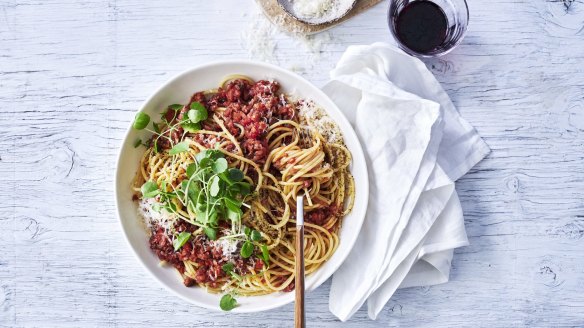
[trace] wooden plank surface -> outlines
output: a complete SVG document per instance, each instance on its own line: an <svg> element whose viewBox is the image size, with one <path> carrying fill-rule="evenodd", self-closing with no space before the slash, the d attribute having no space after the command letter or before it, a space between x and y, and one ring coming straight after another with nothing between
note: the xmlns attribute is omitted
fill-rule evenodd
<svg viewBox="0 0 584 328"><path fill-rule="evenodd" d="M259 314L238 315L209 312L184 303L155 283L132 255L117 224L113 195L113 177L117 149L134 112L154 89L177 72L211 60L248 57L249 43L241 41L241 34L260 23L252 0L188 1L84 0L0 0L0 289L0 327L278 327L293 326L293 305ZM341 325L328 310L328 283L306 297L308 327L584 327L584 2L580 0L470 0L471 22L467 37L451 55L426 61L467 120L476 127L492 149L491 155L457 183L465 215L471 245L456 252L449 284L398 291L375 322L369 320L363 308L348 322ZM276 51L265 58L287 68L292 68L319 86L325 84L329 71L348 45L390 40L385 18L387 1L312 40L311 47L280 33L269 34Z"/></svg>

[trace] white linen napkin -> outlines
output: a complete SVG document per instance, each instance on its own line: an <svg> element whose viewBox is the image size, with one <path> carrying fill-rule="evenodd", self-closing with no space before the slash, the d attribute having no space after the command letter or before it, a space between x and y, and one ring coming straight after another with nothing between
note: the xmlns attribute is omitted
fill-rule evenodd
<svg viewBox="0 0 584 328"><path fill-rule="evenodd" d="M336 103L353 125L362 144L369 169L370 194L367 214L357 242L346 260L333 277L329 303L330 311L343 321L348 320L367 300L370 317L374 320L397 288L443 283L447 281L454 247L468 245L460 204L452 183L488 154L489 149L471 126L461 118L448 96L422 62L387 44L377 43L369 46L352 46L348 48L331 74L331 80L323 89Z"/></svg>

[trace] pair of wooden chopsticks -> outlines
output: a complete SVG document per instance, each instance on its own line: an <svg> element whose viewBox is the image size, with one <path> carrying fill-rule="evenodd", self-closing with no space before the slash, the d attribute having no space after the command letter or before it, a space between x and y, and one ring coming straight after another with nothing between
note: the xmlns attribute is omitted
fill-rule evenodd
<svg viewBox="0 0 584 328"><path fill-rule="evenodd" d="M304 217L303 202L304 196L302 195L297 197L296 228L296 243L295 266L295 328L305 328L305 318L304 295L305 287L304 280L305 276L304 269Z"/></svg>

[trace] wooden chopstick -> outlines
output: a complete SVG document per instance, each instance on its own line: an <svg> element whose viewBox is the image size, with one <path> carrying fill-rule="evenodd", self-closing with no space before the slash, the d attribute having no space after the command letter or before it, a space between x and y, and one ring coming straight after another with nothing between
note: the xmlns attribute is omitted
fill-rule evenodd
<svg viewBox="0 0 584 328"><path fill-rule="evenodd" d="M302 195L297 197L296 233L296 244L295 267L295 328L305 328L305 313L304 300L305 284L304 277L305 279L304 268L304 219L303 202L304 196Z"/></svg>

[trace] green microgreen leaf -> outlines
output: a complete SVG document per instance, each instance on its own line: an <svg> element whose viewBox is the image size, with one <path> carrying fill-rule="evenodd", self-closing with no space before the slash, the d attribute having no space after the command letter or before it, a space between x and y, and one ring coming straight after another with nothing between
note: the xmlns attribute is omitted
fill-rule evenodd
<svg viewBox="0 0 584 328"><path fill-rule="evenodd" d="M236 211L234 211L230 209L228 209L227 212L227 218L232 221L238 221L241 219L242 213L240 209Z"/></svg>
<svg viewBox="0 0 584 328"><path fill-rule="evenodd" d="M153 147L154 153L159 153L158 140L158 138L155 138L153 142Z"/></svg>
<svg viewBox="0 0 584 328"><path fill-rule="evenodd" d="M195 157L196 161L200 163L203 158L207 158L213 160L220 158L224 158L224 155L219 150L213 149L207 149L196 154Z"/></svg>
<svg viewBox="0 0 584 328"><path fill-rule="evenodd" d="M217 238L217 230L213 228L207 227L205 227L204 230L205 233L210 240L216 240Z"/></svg>
<svg viewBox="0 0 584 328"><path fill-rule="evenodd" d="M206 108L199 102L194 102L190 104L190 109L187 113L187 115L192 122L197 123L206 120L208 117L208 113Z"/></svg>
<svg viewBox="0 0 584 328"><path fill-rule="evenodd" d="M220 308L224 311L229 311L233 309L237 306L237 302L235 298L234 298L229 294L227 294L223 296L220 301Z"/></svg>
<svg viewBox="0 0 584 328"><path fill-rule="evenodd" d="M228 172L223 171L225 172L223 172L219 174L218 175L221 180L225 182L229 185L232 185L233 183L231 179L229 178L228 173Z"/></svg>
<svg viewBox="0 0 584 328"><path fill-rule="evenodd" d="M218 176L215 176L211 179L210 184L210 192L211 196L215 197L218 196L219 193L221 188L220 185L220 180Z"/></svg>
<svg viewBox="0 0 584 328"><path fill-rule="evenodd" d="M207 109L204 105L197 101L193 101L190 106L190 109L195 110L199 112L207 112Z"/></svg>
<svg viewBox="0 0 584 328"><path fill-rule="evenodd" d="M206 108L199 102L195 102L197 101L190 103L190 109L197 110L197 111L206 110Z"/></svg>
<svg viewBox="0 0 584 328"><path fill-rule="evenodd" d="M232 169L229 169L228 174L229 179L230 179L235 182L239 182L243 180L244 179L244 175L242 171L238 169L234 168L230 168Z"/></svg>
<svg viewBox="0 0 584 328"><path fill-rule="evenodd" d="M159 134L160 134L161 131L160 128L159 124L155 123L157 122L152 122L153 130L155 132Z"/></svg>
<svg viewBox="0 0 584 328"><path fill-rule="evenodd" d="M142 143L142 140L138 138L138 139L135 140L134 145L133 143L134 148L138 148Z"/></svg>
<svg viewBox="0 0 584 328"><path fill-rule="evenodd" d="M256 241L256 242L261 240L262 238L262 237L260 232L256 230L252 230L250 234L250 238L252 241Z"/></svg>
<svg viewBox="0 0 584 328"><path fill-rule="evenodd" d="M181 232L178 236L173 242L174 250L177 251L190 239L191 235L191 233L187 232Z"/></svg>
<svg viewBox="0 0 584 328"><path fill-rule="evenodd" d="M175 191L178 193L182 193L178 196L183 199L186 194L192 203L195 203L198 197L200 191L197 186L197 184L193 182L189 183L189 180L184 180L181 182L181 186L180 190Z"/></svg>
<svg viewBox="0 0 584 328"><path fill-rule="evenodd" d="M222 266L222 270L226 273L228 274L233 271L235 267L233 263L232 262L228 262Z"/></svg>
<svg viewBox="0 0 584 328"><path fill-rule="evenodd" d="M196 155L195 154L195 159L199 162L205 158L206 158L214 160L218 158L224 157L223 153L215 149L207 149L200 152Z"/></svg>
<svg viewBox="0 0 584 328"><path fill-rule="evenodd" d="M225 197L227 198L224 198L224 203L227 208L228 209L233 211L236 212L239 210L240 210L242 203L239 201L235 199L229 197Z"/></svg>
<svg viewBox="0 0 584 328"><path fill-rule="evenodd" d="M147 114L143 112L138 112L135 117L133 124L133 127L138 130L142 130L142 129L146 128L150 121L150 116Z"/></svg>
<svg viewBox="0 0 584 328"><path fill-rule="evenodd" d="M206 109L202 109L204 110L202 111L192 109L187 112L187 116L190 121L194 123L198 123L204 121L208 116Z"/></svg>
<svg viewBox="0 0 584 328"><path fill-rule="evenodd" d="M152 208L155 212L160 213L162 208L160 204L156 203L155 202L152 206Z"/></svg>
<svg viewBox="0 0 584 328"><path fill-rule="evenodd" d="M201 126L200 123L195 123L189 120L185 120L181 122L181 128L182 126L184 130L188 132L195 132L201 130Z"/></svg>
<svg viewBox="0 0 584 328"><path fill-rule="evenodd" d="M217 161L216 159L212 165L212 168L215 173L218 174L225 172L227 170L228 166L227 160L224 158L218 158Z"/></svg>
<svg viewBox="0 0 584 328"><path fill-rule="evenodd" d="M201 167L204 168L205 168L212 164L212 160L206 157L204 158L203 158L198 162Z"/></svg>
<svg viewBox="0 0 584 328"><path fill-rule="evenodd" d="M168 205L164 207L168 210L170 211L168 212L176 212L177 210L176 206L172 201L168 201L167 204Z"/></svg>
<svg viewBox="0 0 584 328"><path fill-rule="evenodd" d="M207 219L207 215L206 211L204 211L198 210L196 213L196 220L202 224L207 224L208 220Z"/></svg>
<svg viewBox="0 0 584 328"><path fill-rule="evenodd" d="M251 186L249 183L245 182L240 182L236 184L237 188L237 192L241 194L243 196L249 195L251 192Z"/></svg>
<svg viewBox="0 0 584 328"><path fill-rule="evenodd" d="M191 178L196 171L197 169L197 164L195 163L193 163L188 166L186 171L188 179L189 178Z"/></svg>
<svg viewBox="0 0 584 328"><path fill-rule="evenodd" d="M207 158L206 153L208 151L202 151L198 153L195 155L195 159L200 165L200 163L203 158Z"/></svg>
<svg viewBox="0 0 584 328"><path fill-rule="evenodd" d="M207 157L213 160L215 160L219 158L223 158L225 157L223 153L218 150L214 149L208 149L207 151L206 149Z"/></svg>
<svg viewBox="0 0 584 328"><path fill-rule="evenodd" d="M202 200L203 201L197 202L196 210L199 211L206 212L207 208L207 204L206 201Z"/></svg>
<svg viewBox="0 0 584 328"><path fill-rule="evenodd" d="M269 254L268 247L264 244L263 243L260 247L262 254L262 259L266 265L267 266L269 266Z"/></svg>
<svg viewBox="0 0 584 328"><path fill-rule="evenodd" d="M243 245L241 249L240 254L243 258L248 258L253 254L254 246L250 241L246 241Z"/></svg>
<svg viewBox="0 0 584 328"><path fill-rule="evenodd" d="M251 233L251 229L249 227L245 226L244 229L244 234L248 237L249 237Z"/></svg>
<svg viewBox="0 0 584 328"><path fill-rule="evenodd" d="M189 150L189 142L185 141L184 141L177 144L169 150L169 155L175 155Z"/></svg>
<svg viewBox="0 0 584 328"><path fill-rule="evenodd" d="M142 191L143 198L152 198L156 196L160 193L158 186L155 182L151 181L146 181L141 187L141 193Z"/></svg>
<svg viewBox="0 0 584 328"><path fill-rule="evenodd" d="M212 207L207 216L208 222L208 223L212 225L216 225L218 221L218 213L216 209Z"/></svg>

